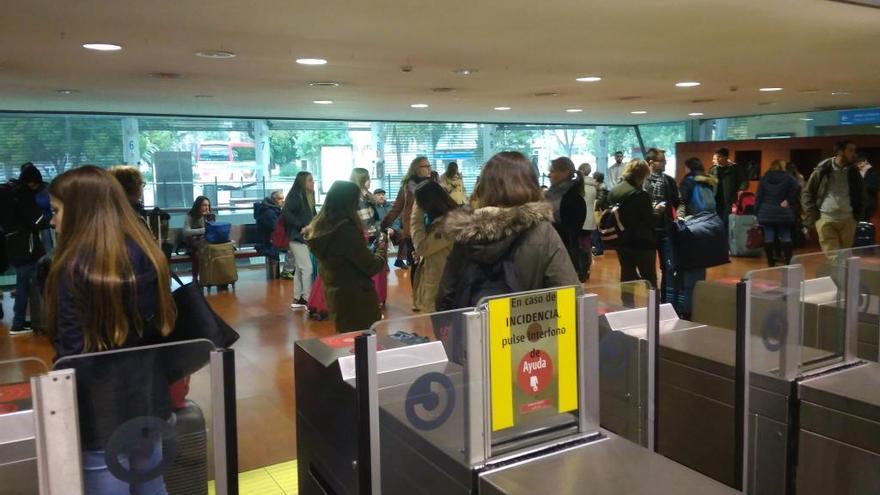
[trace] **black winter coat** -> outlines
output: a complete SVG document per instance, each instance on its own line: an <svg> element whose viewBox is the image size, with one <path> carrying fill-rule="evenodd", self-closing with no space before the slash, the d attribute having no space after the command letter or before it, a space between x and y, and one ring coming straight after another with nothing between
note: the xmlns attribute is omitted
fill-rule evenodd
<svg viewBox="0 0 880 495"><path fill-rule="evenodd" d="M286 198L281 212L284 217L285 227L290 241L305 243L301 232L303 228L309 225L316 214L315 206L309 204L304 191L296 191L291 189Z"/></svg>
<svg viewBox="0 0 880 495"><path fill-rule="evenodd" d="M39 230L47 227L43 214L36 200L37 192L15 181L0 186L0 214L7 254L9 264L13 266L21 266L36 262L45 254L39 235Z"/></svg>
<svg viewBox="0 0 880 495"><path fill-rule="evenodd" d="M619 238L619 246L623 248L647 250L656 249L655 215L650 195L642 189L636 188L626 180L622 180L609 194L609 206L619 205L618 213L624 229Z"/></svg>
<svg viewBox="0 0 880 495"><path fill-rule="evenodd" d="M255 247L258 253L269 256L277 257L279 254L279 249L273 246L271 240L272 235L277 225L278 219L281 214L281 209L270 196L262 202L254 204L254 219L255 217L258 236L258 241Z"/></svg>
<svg viewBox="0 0 880 495"><path fill-rule="evenodd" d="M800 192L800 186L791 174L783 171L769 171L764 175L759 184L756 197L756 210L759 224L764 225L794 224L796 220L795 210ZM780 206L783 201L788 201L788 207Z"/></svg>

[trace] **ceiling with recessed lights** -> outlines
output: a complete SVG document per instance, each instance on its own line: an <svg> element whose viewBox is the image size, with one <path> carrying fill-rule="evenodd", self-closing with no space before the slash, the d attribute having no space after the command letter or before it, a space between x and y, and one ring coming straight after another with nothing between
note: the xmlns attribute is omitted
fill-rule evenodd
<svg viewBox="0 0 880 495"><path fill-rule="evenodd" d="M580 123L635 123L796 111L880 104L880 9L824 0L747 0L724 2L702 0L611 2L592 0L403 2L399 0L372 0L367 2L263 0L254 3L228 0L125 2L105 0L6 0L0 22L0 110L102 112L304 118ZM82 48L86 43L120 44L119 51L98 51Z"/></svg>

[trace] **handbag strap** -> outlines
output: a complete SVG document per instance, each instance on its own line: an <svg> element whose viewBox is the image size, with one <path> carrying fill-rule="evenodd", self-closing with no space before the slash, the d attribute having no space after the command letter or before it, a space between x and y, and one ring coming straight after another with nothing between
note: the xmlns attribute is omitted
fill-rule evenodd
<svg viewBox="0 0 880 495"><path fill-rule="evenodd" d="M185 285L178 275L174 271L170 271L170 275L172 279L176 282L182 287Z"/></svg>

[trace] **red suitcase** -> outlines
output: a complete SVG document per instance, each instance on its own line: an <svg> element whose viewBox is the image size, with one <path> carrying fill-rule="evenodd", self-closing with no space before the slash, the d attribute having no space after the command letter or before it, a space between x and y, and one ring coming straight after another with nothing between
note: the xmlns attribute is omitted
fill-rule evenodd
<svg viewBox="0 0 880 495"><path fill-rule="evenodd" d="M329 317L324 294L322 278L318 275L313 282L310 294L307 303L310 318L320 321L326 320Z"/></svg>
<svg viewBox="0 0 880 495"><path fill-rule="evenodd" d="M389 269L386 265L381 271L372 277L374 287L378 297L379 303L384 305L387 299L388 285L388 277Z"/></svg>

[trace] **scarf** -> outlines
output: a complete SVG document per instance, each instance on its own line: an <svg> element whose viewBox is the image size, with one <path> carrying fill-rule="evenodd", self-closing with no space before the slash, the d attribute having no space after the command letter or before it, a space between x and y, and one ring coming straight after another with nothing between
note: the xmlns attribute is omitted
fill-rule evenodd
<svg viewBox="0 0 880 495"><path fill-rule="evenodd" d="M553 208L554 223L561 224L561 202L563 198L571 189L576 184L576 180L567 180L556 185L551 186L545 193L545 199L549 201Z"/></svg>

